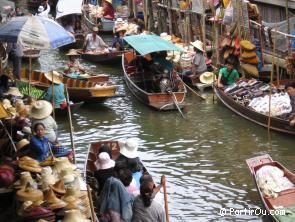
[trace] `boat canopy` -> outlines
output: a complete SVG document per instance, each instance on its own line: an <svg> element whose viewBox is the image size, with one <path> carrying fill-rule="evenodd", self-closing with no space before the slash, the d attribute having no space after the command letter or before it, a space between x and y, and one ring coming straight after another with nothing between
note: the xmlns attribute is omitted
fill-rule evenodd
<svg viewBox="0 0 295 222"><path fill-rule="evenodd" d="M57 19L63 16L71 14L82 14L82 6L83 0L59 0L56 6L56 19Z"/></svg>
<svg viewBox="0 0 295 222"><path fill-rule="evenodd" d="M124 40L130 45L138 52L142 55L144 55L155 52L164 51L185 51L172 43L163 39L156 35L134 35L132 36L128 36L124 37Z"/></svg>

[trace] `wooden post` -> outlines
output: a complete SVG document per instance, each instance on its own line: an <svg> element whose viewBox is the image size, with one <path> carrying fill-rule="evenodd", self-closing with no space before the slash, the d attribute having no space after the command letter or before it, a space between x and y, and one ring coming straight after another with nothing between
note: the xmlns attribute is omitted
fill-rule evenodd
<svg viewBox="0 0 295 222"><path fill-rule="evenodd" d="M52 81L51 79L52 83L52 99L53 113L53 117L55 120L55 96L54 89L53 74L53 70L52 72Z"/></svg>
<svg viewBox="0 0 295 222"><path fill-rule="evenodd" d="M133 0L128 0L128 9L129 13L132 13L133 11Z"/></svg>
<svg viewBox="0 0 295 222"><path fill-rule="evenodd" d="M172 28L172 23L171 8L171 0L168 0L168 4L167 11L168 15L169 27L169 34L171 35L173 31Z"/></svg>
<svg viewBox="0 0 295 222"><path fill-rule="evenodd" d="M32 68L32 61L30 55L29 58L29 86L28 93L30 98L31 92L31 82Z"/></svg>
<svg viewBox="0 0 295 222"><path fill-rule="evenodd" d="M154 31L154 22L153 11L153 7L152 0L147 0L147 4L148 18L148 31Z"/></svg>
<svg viewBox="0 0 295 222"><path fill-rule="evenodd" d="M286 0L286 13L287 27L287 34L290 34L290 27L289 12L289 0Z"/></svg>
<svg viewBox="0 0 295 222"><path fill-rule="evenodd" d="M73 161L75 165L76 161L75 152L75 147L73 135L73 128L72 123L71 112L70 105L69 96L68 92L67 85L65 85L66 98L67 104L68 116L70 131L71 146L73 154Z"/></svg>
<svg viewBox="0 0 295 222"><path fill-rule="evenodd" d="M168 198L166 186L166 177L164 180L165 182L163 184L164 195L165 207L166 218L166 222L169 222L169 213L168 202ZM164 174L163 177L165 177Z"/></svg>
<svg viewBox="0 0 295 222"><path fill-rule="evenodd" d="M91 189L89 185L87 185L87 192L90 206L91 214L91 221L94 222L96 221L96 215L94 209L92 198Z"/></svg>
<svg viewBox="0 0 295 222"><path fill-rule="evenodd" d="M142 0L143 8L144 20L145 28L149 27L148 26L148 22L147 9L147 4L146 0Z"/></svg>

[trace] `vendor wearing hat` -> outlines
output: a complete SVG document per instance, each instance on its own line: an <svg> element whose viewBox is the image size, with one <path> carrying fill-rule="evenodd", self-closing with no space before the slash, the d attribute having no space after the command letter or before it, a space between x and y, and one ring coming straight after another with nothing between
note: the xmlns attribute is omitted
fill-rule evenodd
<svg viewBox="0 0 295 222"><path fill-rule="evenodd" d="M204 51L203 44L201 41L197 40L194 42L189 43L194 47L195 54L196 53L193 59L192 66L192 74L198 76L207 71L207 67L205 61Z"/></svg>
<svg viewBox="0 0 295 222"><path fill-rule="evenodd" d="M239 74L237 70L235 69L234 68L233 61L230 59L229 58L226 62L226 63L225 67L221 68L219 71L219 73L217 83L217 87L222 88L225 86L231 85L235 83L238 79L239 78Z"/></svg>
<svg viewBox="0 0 295 222"><path fill-rule="evenodd" d="M54 102L54 107L57 108L63 108L67 107L66 100L64 92L65 91L60 74L59 73L55 71L51 71L51 72L45 74L45 76L51 83L52 81L52 85L49 86L45 96L44 99L52 103ZM54 94L53 92L54 89ZM53 97L54 95L54 99Z"/></svg>
<svg viewBox="0 0 295 222"><path fill-rule="evenodd" d="M38 8L37 16L48 17L48 16L50 12L50 4L49 6L48 1L43 2L46 3L46 7L45 9L43 5L40 5Z"/></svg>
<svg viewBox="0 0 295 222"><path fill-rule="evenodd" d="M125 46L125 42L123 38L124 38L126 32L126 28L122 26L123 27L117 28L115 32L115 36L113 40L112 47L112 48L116 48L117 51L123 51Z"/></svg>
<svg viewBox="0 0 295 222"><path fill-rule="evenodd" d="M98 32L98 28L93 26L92 33L88 34L87 35L85 39L85 43L84 48L86 48L86 51L100 51L106 48L108 48L108 45L103 41L101 37L96 34Z"/></svg>
<svg viewBox="0 0 295 222"><path fill-rule="evenodd" d="M81 73L85 73L85 69L81 66L78 60L76 59L79 55L75 49L70 49L68 53L67 54L69 57L69 61L65 70L64 69L64 73L66 73L68 77L73 78L77 78L82 77L81 74Z"/></svg>

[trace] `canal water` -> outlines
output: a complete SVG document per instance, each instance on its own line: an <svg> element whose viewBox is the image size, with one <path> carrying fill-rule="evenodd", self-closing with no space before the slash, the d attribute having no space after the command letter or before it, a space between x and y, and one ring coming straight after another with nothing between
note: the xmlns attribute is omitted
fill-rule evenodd
<svg viewBox="0 0 295 222"><path fill-rule="evenodd" d="M95 73L109 73L113 82L119 86L120 92L125 93L126 97L108 100L102 104L78 109L73 114L74 137L79 168L83 171L86 154L89 144L94 141L105 140L113 140L132 137L139 138L139 156L157 183L162 175L167 175L167 187L169 198L169 211L172 222L180 221L184 222L199 221L262 221L261 216L240 214L241 215L227 215L223 217L219 215L221 207L236 210L262 208L252 177L246 165L245 159L268 153L276 160L281 162L291 170L295 171L295 163L294 158L295 154L294 137L273 133L268 135L267 130L240 118L221 104L217 99L213 100L212 92L208 91L204 95L207 99L203 101L190 93L187 98L188 108L185 119L181 118L180 114L176 112L161 112L153 111L136 100L127 89L123 79L123 72L120 65L108 67L96 65L92 63L82 62L85 67ZM34 64L34 68L44 71L55 69L60 70L66 63L66 56L57 50L42 51L42 57ZM57 119L59 126L59 138L63 144L70 145L69 128L67 119ZM268 221L267 217L264 221Z"/></svg>

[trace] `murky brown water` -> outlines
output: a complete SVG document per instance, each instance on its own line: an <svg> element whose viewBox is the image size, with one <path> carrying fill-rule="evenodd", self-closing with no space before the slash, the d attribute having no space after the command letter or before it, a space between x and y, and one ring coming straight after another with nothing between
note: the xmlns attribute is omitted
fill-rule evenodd
<svg viewBox="0 0 295 222"><path fill-rule="evenodd" d="M81 108L74 113L75 142L77 149L77 160L80 168L83 169L85 158L89 143L93 141L135 137L139 138L140 142L139 152L141 159L158 182L161 175L166 174L168 183L169 205L171 221L261 221L260 217L252 215L241 215L220 217L219 212L220 208L231 208L238 209L262 207L251 176L244 159L263 154L268 153L276 160L281 162L291 170L295 172L295 152L294 145L295 139L281 134L272 133L270 139L267 130L238 117L217 101L213 102L211 92L206 93L206 101L202 101L193 95L188 96L189 109L185 120L176 112L161 113L151 110L140 103L131 95L124 84L121 67L105 67L85 62L83 64L93 71L101 73L105 72L111 74L114 83L120 85L120 91L126 93L126 97L109 100L103 104L88 108ZM45 71L62 67L66 63L64 55L60 54L58 50L44 52L35 67ZM64 144L70 144L67 121L63 119L58 119L60 139Z"/></svg>

